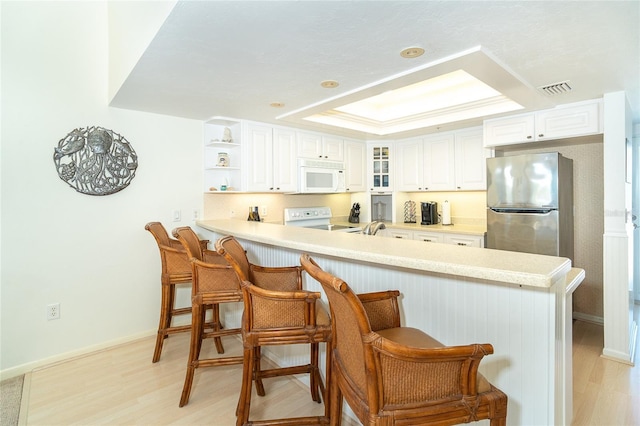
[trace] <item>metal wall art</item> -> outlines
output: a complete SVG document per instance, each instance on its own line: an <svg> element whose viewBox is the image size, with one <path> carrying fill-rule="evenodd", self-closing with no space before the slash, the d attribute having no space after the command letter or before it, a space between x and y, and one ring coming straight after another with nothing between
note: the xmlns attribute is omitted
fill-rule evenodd
<svg viewBox="0 0 640 426"><path fill-rule="evenodd" d="M128 186L134 177L138 164L137 155L129 142L122 136L110 130L101 127L91 126L93 127L75 129L59 142L54 151L53 158L59 177L77 191L84 194L93 195L109 195L117 192Z"/></svg>

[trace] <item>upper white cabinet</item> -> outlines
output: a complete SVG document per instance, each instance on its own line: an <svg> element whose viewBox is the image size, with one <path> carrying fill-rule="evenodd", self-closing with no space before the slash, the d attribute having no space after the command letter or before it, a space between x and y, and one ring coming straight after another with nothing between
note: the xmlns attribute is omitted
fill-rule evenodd
<svg viewBox="0 0 640 426"><path fill-rule="evenodd" d="M391 153L392 147L390 143L386 142L381 143L373 142L367 144L367 155L369 171L369 188L371 192L385 192L392 191L393 189L391 178L392 160Z"/></svg>
<svg viewBox="0 0 640 426"><path fill-rule="evenodd" d="M246 171L247 183L246 190L252 192L290 192L295 191L297 186L296 163L296 131L283 128L275 128L264 125L250 123L246 125L247 153L247 164Z"/></svg>
<svg viewBox="0 0 640 426"><path fill-rule="evenodd" d="M347 192L361 192L366 191L366 144L358 141L344 140L344 146L345 178L345 187Z"/></svg>
<svg viewBox="0 0 640 426"><path fill-rule="evenodd" d="M298 157L304 158L317 159L319 158L338 161L344 161L344 141L340 138L305 132L298 132Z"/></svg>
<svg viewBox="0 0 640 426"><path fill-rule="evenodd" d="M491 147L566 138L583 136L602 133L602 102L597 100L562 105L552 109L502 118L493 119L484 121L484 147Z"/></svg>
<svg viewBox="0 0 640 426"><path fill-rule="evenodd" d="M445 133L428 136L424 138L423 153L424 171L423 173L424 177L422 190L427 191L446 191L455 189L455 133Z"/></svg>
<svg viewBox="0 0 640 426"><path fill-rule="evenodd" d="M483 135L482 128L479 127L463 131L456 132L455 137L455 184L456 190L486 190L486 159L493 156L493 150L485 148L483 144Z"/></svg>
<svg viewBox="0 0 640 426"><path fill-rule="evenodd" d="M242 190L242 173L243 159L241 122L230 119L217 119L204 123L203 171L203 192L215 192L223 190L238 191Z"/></svg>
<svg viewBox="0 0 640 426"><path fill-rule="evenodd" d="M482 133L481 127L459 131L430 135L425 137L398 142L397 147L397 190L410 192L424 191L481 190L486 189L486 159L492 155L492 150L483 148Z"/></svg>

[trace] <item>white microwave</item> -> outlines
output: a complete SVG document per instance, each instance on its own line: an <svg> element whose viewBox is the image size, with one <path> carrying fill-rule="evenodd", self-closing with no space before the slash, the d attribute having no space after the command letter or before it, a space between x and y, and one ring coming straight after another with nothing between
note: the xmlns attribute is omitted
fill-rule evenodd
<svg viewBox="0 0 640 426"><path fill-rule="evenodd" d="M328 193L345 192L345 179L344 164L341 162L324 160L298 159L298 166L299 173L298 180L298 193Z"/></svg>

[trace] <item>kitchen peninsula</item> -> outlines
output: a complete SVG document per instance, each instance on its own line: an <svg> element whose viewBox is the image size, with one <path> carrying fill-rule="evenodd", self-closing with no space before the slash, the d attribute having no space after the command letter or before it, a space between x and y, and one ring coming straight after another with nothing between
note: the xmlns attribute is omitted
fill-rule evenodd
<svg viewBox="0 0 640 426"><path fill-rule="evenodd" d="M422 329L447 345L475 343L492 343L495 352L482 361L480 371L509 396L507 424L570 424L572 416L571 294L584 278L584 270L571 267L570 260L563 258L423 242L327 231L229 219L197 221L198 232L213 242L222 235L233 235L240 240L252 261L259 264L274 266L298 264L300 253L307 252L326 270L343 279L358 293L397 288L402 294L400 301L402 320L405 325ZM283 365L300 361L297 355L274 352L269 355ZM306 288L321 292L320 284L306 277Z"/></svg>

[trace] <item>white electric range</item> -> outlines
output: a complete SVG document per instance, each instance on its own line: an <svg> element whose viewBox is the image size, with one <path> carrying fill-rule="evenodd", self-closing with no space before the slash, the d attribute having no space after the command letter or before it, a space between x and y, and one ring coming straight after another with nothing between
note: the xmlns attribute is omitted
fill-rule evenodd
<svg viewBox="0 0 640 426"><path fill-rule="evenodd" d="M317 229L342 232L359 233L363 229L356 224L347 226L343 225L335 225L331 224L332 213L330 207L305 207L301 208L284 208L284 226L294 226Z"/></svg>

